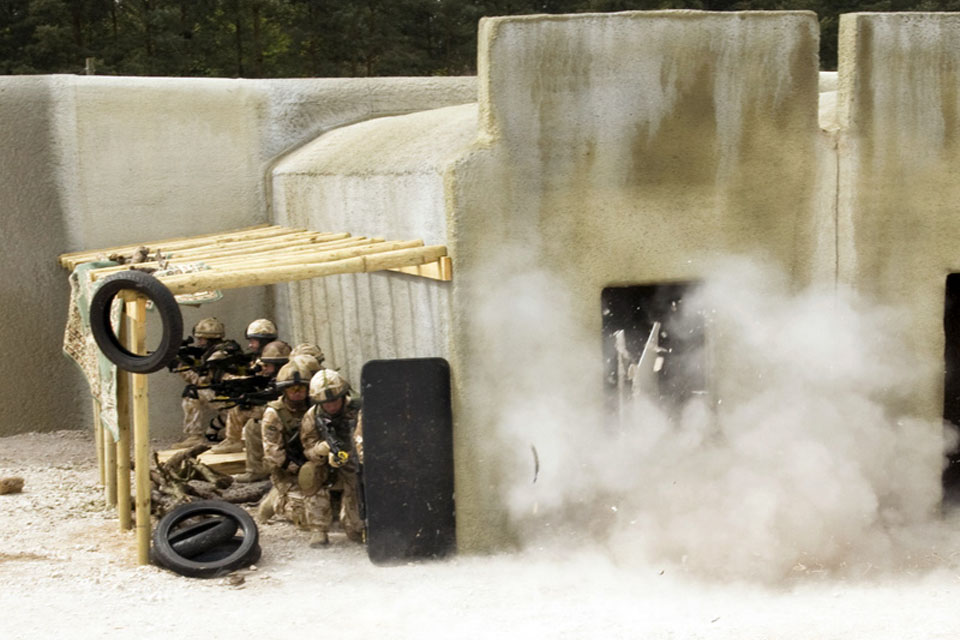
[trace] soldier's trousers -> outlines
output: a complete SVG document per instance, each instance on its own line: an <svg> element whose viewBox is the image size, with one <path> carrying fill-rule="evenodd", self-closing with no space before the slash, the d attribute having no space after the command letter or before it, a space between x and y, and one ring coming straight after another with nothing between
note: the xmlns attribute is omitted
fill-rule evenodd
<svg viewBox="0 0 960 640"><path fill-rule="evenodd" d="M321 464L316 467L315 493L305 492L303 499L307 524L312 530L328 531L333 519L331 503L331 491L342 489L340 521L347 536L352 540L358 541L362 540L363 524L359 512L359 495L358 478L354 467L349 465L333 470L329 465ZM336 475L335 481L331 484L331 473Z"/></svg>
<svg viewBox="0 0 960 640"><path fill-rule="evenodd" d="M246 461L246 471L254 474L266 473L266 467L264 461L264 454L261 425L259 417L255 417L248 420L243 428L243 439L245 447Z"/></svg>
<svg viewBox="0 0 960 640"><path fill-rule="evenodd" d="M211 401L215 393L210 389L200 389L197 394L199 398L195 398L186 396L182 398L181 404L183 412L183 432L185 436L203 436L206 430L206 426L203 422L204 411L212 407Z"/></svg>

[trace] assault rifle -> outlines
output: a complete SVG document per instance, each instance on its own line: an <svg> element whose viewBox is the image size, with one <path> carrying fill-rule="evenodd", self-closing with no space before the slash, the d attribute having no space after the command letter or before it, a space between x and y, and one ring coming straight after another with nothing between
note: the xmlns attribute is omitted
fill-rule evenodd
<svg viewBox="0 0 960 640"><path fill-rule="evenodd" d="M244 408L263 405L280 397L280 391L276 386L273 378L262 376L255 375L242 377L223 379L204 385L187 385L184 396L197 397L197 392L201 389L210 389L215 393L211 401L224 404L224 408L231 408L237 406Z"/></svg>
<svg viewBox="0 0 960 640"><path fill-rule="evenodd" d="M330 449L330 453L339 461L341 465L346 463L350 458L349 447L341 438L342 434L338 434L334 424L330 417L322 416L318 410L315 416L315 426L321 438L326 441ZM346 437L349 438L354 421L347 422Z"/></svg>
<svg viewBox="0 0 960 640"><path fill-rule="evenodd" d="M208 349L204 347L194 346L194 340L193 336L187 336L182 342L174 358L166 365L170 372L179 372L193 369L197 369L203 365L203 358Z"/></svg>

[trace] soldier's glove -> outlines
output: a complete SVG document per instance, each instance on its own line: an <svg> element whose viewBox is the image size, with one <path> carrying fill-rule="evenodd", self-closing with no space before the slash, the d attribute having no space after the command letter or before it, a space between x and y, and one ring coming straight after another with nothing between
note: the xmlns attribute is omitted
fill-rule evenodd
<svg viewBox="0 0 960 640"><path fill-rule="evenodd" d="M320 441L315 445L312 448L310 452L312 459L321 459L326 456L330 455L330 447L328 442L324 441Z"/></svg>
<svg viewBox="0 0 960 640"><path fill-rule="evenodd" d="M347 460L347 456L345 452L340 452L339 456L335 455L331 452L332 453L328 453L328 464L334 468L338 468L342 466Z"/></svg>

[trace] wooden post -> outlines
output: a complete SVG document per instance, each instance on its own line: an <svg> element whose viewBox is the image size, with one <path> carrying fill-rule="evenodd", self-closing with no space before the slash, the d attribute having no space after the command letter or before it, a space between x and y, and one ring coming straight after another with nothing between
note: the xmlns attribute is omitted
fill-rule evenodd
<svg viewBox="0 0 960 640"><path fill-rule="evenodd" d="M93 397L92 402L93 424L99 479L100 486L104 486L105 482L104 453L104 447L102 427L100 419L99 403L97 399Z"/></svg>
<svg viewBox="0 0 960 640"><path fill-rule="evenodd" d="M149 564L149 555L151 531L150 508L150 459L148 389L146 374L132 374L132 404L134 439L135 482L136 490L136 527L138 564L144 565ZM133 337L139 351L145 350L146 297L138 296L134 302L127 303L128 312L133 321Z"/></svg>
<svg viewBox="0 0 960 640"><path fill-rule="evenodd" d="M118 438L116 442L115 466L113 472L116 478L117 510L120 529L125 531L131 528L130 488L130 432L131 418L130 403L131 373L118 369L116 385L116 397ZM121 311L121 318L118 336L119 341L129 348L132 343L132 333L130 325L133 320L126 304Z"/></svg>
<svg viewBox="0 0 960 640"><path fill-rule="evenodd" d="M117 474L113 471L116 467L116 447L112 434L107 430L103 430L103 450L105 474L105 481L104 490L106 507L109 508L115 507L117 503Z"/></svg>

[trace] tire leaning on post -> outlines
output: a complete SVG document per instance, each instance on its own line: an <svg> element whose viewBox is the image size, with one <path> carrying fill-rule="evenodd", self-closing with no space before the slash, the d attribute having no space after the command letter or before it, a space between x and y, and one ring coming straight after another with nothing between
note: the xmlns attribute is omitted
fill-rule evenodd
<svg viewBox="0 0 960 640"><path fill-rule="evenodd" d="M98 346L105 356L121 369L135 373L151 373L162 369L175 355L181 343L183 332L183 321L176 298L162 282L145 272L134 270L129 270L112 274L104 279L92 298L89 311L91 331ZM158 349L146 355L139 355L131 352L122 344L113 330L110 320L110 312L113 299L123 290L135 291L151 300L161 319L163 330Z"/></svg>

